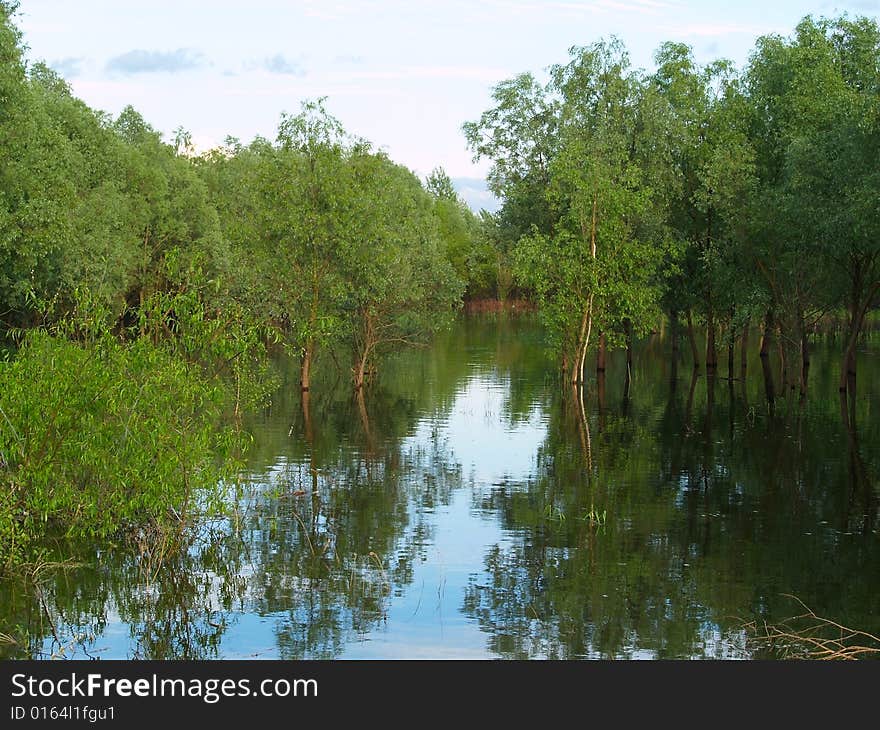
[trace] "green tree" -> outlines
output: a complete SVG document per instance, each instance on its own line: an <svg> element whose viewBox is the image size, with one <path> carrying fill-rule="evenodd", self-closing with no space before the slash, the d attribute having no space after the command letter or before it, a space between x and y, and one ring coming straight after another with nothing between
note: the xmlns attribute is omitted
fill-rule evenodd
<svg viewBox="0 0 880 730"><path fill-rule="evenodd" d="M438 167L433 170L426 180L426 189L433 199L433 208L442 247L457 276L468 284L468 296L472 296L480 289L485 290L487 285L485 271L476 265L479 247L483 240L479 220L456 192L450 178L443 168Z"/></svg>
<svg viewBox="0 0 880 730"><path fill-rule="evenodd" d="M875 20L842 18L817 20L807 17L797 27L791 39L769 36L759 40L748 71L749 89L755 111L752 131L759 154L763 228L758 242L760 270L773 288L775 307L784 313L785 338L792 348L800 346L804 367L800 369L803 390L808 359L807 337L810 321L834 305L847 309L847 323L839 389L855 384L855 345L864 325L865 317L880 290L880 223L875 203L880 186L876 163L880 140L877 89L880 83L880 31Z"/></svg>
<svg viewBox="0 0 880 730"><path fill-rule="evenodd" d="M434 215L437 204L449 199L432 200L415 177L406 169L394 164L383 155L362 150L352 156L350 162L355 182L354 192L359 228L343 252L345 277L348 283L348 307L351 313L355 359L354 382L356 390L362 389L370 361L387 348L424 342L427 336L448 321L461 297L463 283L444 254Z"/></svg>
<svg viewBox="0 0 880 730"><path fill-rule="evenodd" d="M693 314L700 313L706 324L706 343L705 360L708 373L714 373L718 363L717 342L721 322L726 322L731 344L736 323L743 324L751 315L750 308L741 305L755 301L748 288L754 277L748 274L744 280L736 265L741 252L738 248L748 235L754 155L747 136L748 107L735 70L728 61L716 61L701 67L695 62L691 48L681 43L664 43L654 56L658 68L649 81L667 107L663 133L670 152L666 217L671 234L678 244L675 266L670 267L664 295L664 306L676 328L679 312L685 312L694 364L700 363L693 327Z"/></svg>

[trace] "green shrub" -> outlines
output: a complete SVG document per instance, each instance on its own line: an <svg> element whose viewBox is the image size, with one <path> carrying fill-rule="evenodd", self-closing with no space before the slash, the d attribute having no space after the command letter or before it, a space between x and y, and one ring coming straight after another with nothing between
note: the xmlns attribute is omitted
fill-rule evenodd
<svg viewBox="0 0 880 730"><path fill-rule="evenodd" d="M240 437L234 430L218 428L229 391L218 379L208 379L203 368L178 356L145 337L125 345L106 332L79 342L38 330L27 333L14 360L0 364L0 571L30 557L47 535L105 538L140 525L169 526L184 525L199 496L213 496L232 468Z"/></svg>

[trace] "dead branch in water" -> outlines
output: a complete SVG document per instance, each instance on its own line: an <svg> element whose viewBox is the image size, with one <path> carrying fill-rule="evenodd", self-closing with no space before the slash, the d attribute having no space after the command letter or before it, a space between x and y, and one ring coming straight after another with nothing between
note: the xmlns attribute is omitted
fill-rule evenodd
<svg viewBox="0 0 880 730"><path fill-rule="evenodd" d="M852 660L870 657L880 657L880 638L869 633L848 627L830 619L819 616L795 595L783 594L796 601L804 608L805 612L777 624L756 621L745 624L745 628L750 635L752 642L782 659Z"/></svg>

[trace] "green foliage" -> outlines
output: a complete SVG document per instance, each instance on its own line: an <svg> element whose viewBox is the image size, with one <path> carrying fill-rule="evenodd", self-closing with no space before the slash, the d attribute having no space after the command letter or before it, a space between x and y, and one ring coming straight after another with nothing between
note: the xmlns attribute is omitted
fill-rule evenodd
<svg viewBox="0 0 880 730"><path fill-rule="evenodd" d="M192 509L218 489L222 479L231 476L238 439L234 431L217 427L226 396L221 386L206 379L197 367L142 338L125 346L106 332L94 333L84 342L74 342L61 333L34 330L28 333L15 359L0 366L0 411L5 425L0 431L3 495L0 507L0 569L32 556L47 535L107 538L144 523L171 528L186 524Z"/></svg>
<svg viewBox="0 0 880 730"><path fill-rule="evenodd" d="M665 42L655 54L656 69L650 76L631 69L625 47L615 38L572 49L569 64L552 66L550 82L543 87L526 73L501 83L493 90L493 107L463 128L471 150L492 162L488 181L504 205L491 222L491 241L497 251L514 251L519 282L533 292L565 363L582 357L593 325L619 344L621 331L644 332L654 327L660 307L674 320L703 321L707 332L706 368L717 366L716 339L721 334L730 345L747 322L764 319L769 331L776 329L789 363L802 358L801 391L805 393L810 334L827 311L845 308L849 314L843 370L855 377L854 345L880 292L880 220L876 203L880 182L877 171L880 70L880 29L874 19L803 19L791 37L760 37L744 73L724 59L698 66L690 46ZM801 368L788 368L786 378L794 383Z"/></svg>
<svg viewBox="0 0 880 730"><path fill-rule="evenodd" d="M445 256L451 264L458 278L467 283L468 293L471 297L492 287L491 274L475 265L479 255L480 244L484 241L479 221L467 205L456 193L450 178L442 168L435 168L426 180L426 189L433 199L433 206L438 232Z"/></svg>
<svg viewBox="0 0 880 730"><path fill-rule="evenodd" d="M432 197L411 173L373 150L367 142L351 138L319 101L305 103L298 115L283 115L276 145L260 139L245 148L235 140L198 160L198 170L207 184L220 217L221 228L236 255L229 280L231 297L277 332L302 359L302 384L308 387L313 359L321 352L344 346L354 350L356 384L361 383L360 372L389 346L420 342L447 322L461 296L460 281L476 226L455 195L446 173L435 171Z"/></svg>
<svg viewBox="0 0 880 730"><path fill-rule="evenodd" d="M663 260L666 238L659 207L658 151L647 141L661 124L656 106L639 74L631 70L623 45L615 39L572 50L570 64L551 68L551 83L542 90L530 78L521 76L496 88L497 107L485 114L478 124L465 125L468 138L477 153L493 157L492 181L506 200L495 230L507 225L516 242L512 247L517 280L534 293L557 348L577 379L591 332L595 327L608 335L613 346L618 340L614 334L632 325L638 333L648 330L655 321L659 294L658 269ZM522 212L531 209L529 228L524 230ZM541 206L524 203L539 194ZM523 134L530 132L516 144L514 134ZM511 215L521 223L511 226Z"/></svg>
<svg viewBox="0 0 880 730"><path fill-rule="evenodd" d="M433 333L448 324L461 298L463 283L445 254L434 216L438 204L448 200L434 201L423 189L417 178L406 169L391 162L383 155L361 150L350 159L354 179L353 194L360 226L342 253L347 295L345 307L353 336L356 361L355 386L361 387L368 361L384 349L423 342Z"/></svg>

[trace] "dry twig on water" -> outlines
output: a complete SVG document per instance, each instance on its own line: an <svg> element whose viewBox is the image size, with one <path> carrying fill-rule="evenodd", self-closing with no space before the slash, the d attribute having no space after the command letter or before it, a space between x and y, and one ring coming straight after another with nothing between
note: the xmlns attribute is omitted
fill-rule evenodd
<svg viewBox="0 0 880 730"><path fill-rule="evenodd" d="M830 619L819 616L797 597L785 594L803 606L805 612L777 624L750 622L745 627L756 644L783 659L822 659L852 660L871 657L880 658L880 638L869 633L848 627Z"/></svg>

